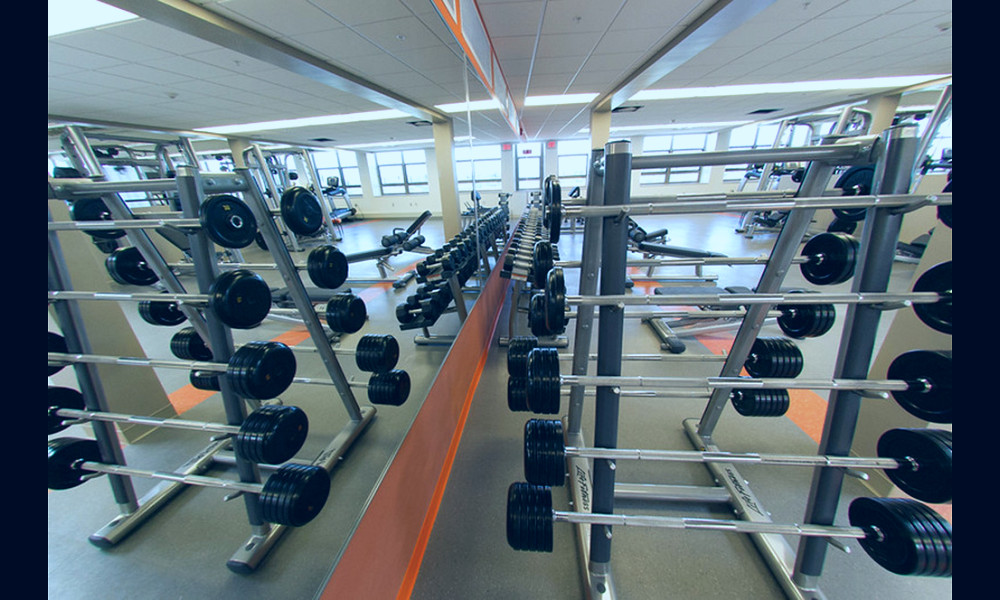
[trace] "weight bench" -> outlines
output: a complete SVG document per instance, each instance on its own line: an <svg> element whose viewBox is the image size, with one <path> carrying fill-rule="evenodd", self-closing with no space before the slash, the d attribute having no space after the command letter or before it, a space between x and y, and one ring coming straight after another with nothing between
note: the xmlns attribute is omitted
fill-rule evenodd
<svg viewBox="0 0 1000 600"><path fill-rule="evenodd" d="M686 345L674 328L688 327L698 324L704 325L707 319L694 317L683 317L672 319L669 323L662 317L643 318L643 322L649 325L660 340L662 349L667 350L674 354L685 353ZM654 295L668 296L672 294L681 295L706 294L719 294L752 293L751 289L740 286L725 287L685 286L683 287L662 287L654 289ZM743 320L737 317L723 317L713 320L712 328L725 328ZM725 310L730 307L706 306L698 307L705 310ZM695 333L684 331L686 338Z"/></svg>

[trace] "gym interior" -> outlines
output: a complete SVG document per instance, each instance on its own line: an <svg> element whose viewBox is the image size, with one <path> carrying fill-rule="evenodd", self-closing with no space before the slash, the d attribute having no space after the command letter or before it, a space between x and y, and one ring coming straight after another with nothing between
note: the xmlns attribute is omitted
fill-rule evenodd
<svg viewBox="0 0 1000 600"><path fill-rule="evenodd" d="M516 0L48 0L48 594L49 598L432 599L436 598L922 600L952 598L951 350L952 8L945 0Z"/></svg>

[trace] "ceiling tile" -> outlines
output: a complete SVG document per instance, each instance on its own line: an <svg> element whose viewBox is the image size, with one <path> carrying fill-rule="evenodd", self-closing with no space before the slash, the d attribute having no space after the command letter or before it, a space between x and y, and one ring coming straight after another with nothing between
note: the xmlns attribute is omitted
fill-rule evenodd
<svg viewBox="0 0 1000 600"><path fill-rule="evenodd" d="M413 14L410 8L397 0L367 0L360 2L337 0L308 0L310 4L320 9L324 12L332 16L346 25L353 26L391 19L410 16Z"/></svg>
<svg viewBox="0 0 1000 600"><path fill-rule="evenodd" d="M534 37L537 33L542 13L543 2L536 0L525 2L519 2L513 1L488 4L480 3L479 8L484 24L491 38L530 35Z"/></svg>

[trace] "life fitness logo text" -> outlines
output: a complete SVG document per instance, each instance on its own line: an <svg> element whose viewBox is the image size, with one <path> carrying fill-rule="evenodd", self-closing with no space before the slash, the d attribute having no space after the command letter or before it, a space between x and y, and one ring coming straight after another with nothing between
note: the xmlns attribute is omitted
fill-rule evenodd
<svg viewBox="0 0 1000 600"><path fill-rule="evenodd" d="M575 466L575 476L580 488L581 504L581 510L585 512L590 512L589 478L589 475L587 471L578 466Z"/></svg>
<svg viewBox="0 0 1000 600"><path fill-rule="evenodd" d="M745 505L761 516L765 515L757 505L754 499L750 494L749 491L744 488L743 483L734 473L732 470L727 468L726 471L727 477L732 484L736 492L743 500Z"/></svg>

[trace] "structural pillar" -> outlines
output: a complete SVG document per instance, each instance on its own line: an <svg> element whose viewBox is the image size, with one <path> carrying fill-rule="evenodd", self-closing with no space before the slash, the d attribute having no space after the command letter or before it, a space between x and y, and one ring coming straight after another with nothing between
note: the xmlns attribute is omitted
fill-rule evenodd
<svg viewBox="0 0 1000 600"><path fill-rule="evenodd" d="M457 188L457 184L454 173L453 120L435 120L433 124L433 133L442 212L445 238L449 239L459 234L461 230L460 206Z"/></svg>

